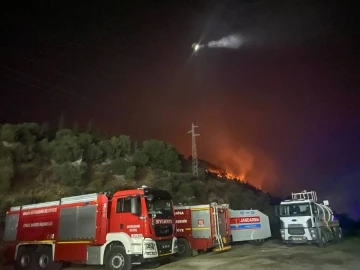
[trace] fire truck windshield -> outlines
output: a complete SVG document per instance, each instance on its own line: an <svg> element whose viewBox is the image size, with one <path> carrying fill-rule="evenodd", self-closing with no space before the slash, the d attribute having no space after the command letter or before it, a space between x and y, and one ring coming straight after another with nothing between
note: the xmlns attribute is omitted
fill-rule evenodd
<svg viewBox="0 0 360 270"><path fill-rule="evenodd" d="M173 214L172 203L170 199L155 198L151 200L150 200L146 198L146 204L150 219L152 216L152 214L156 214L157 219L158 218L173 218Z"/></svg>
<svg viewBox="0 0 360 270"><path fill-rule="evenodd" d="M310 203L298 203L294 204L288 204L280 205L280 215L281 217L294 216L309 216L311 215L310 208Z"/></svg>

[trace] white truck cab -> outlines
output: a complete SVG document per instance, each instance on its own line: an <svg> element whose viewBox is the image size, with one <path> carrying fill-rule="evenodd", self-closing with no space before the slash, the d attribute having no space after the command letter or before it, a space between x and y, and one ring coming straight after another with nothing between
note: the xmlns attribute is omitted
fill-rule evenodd
<svg viewBox="0 0 360 270"><path fill-rule="evenodd" d="M339 241L342 237L342 232L338 221L334 216L333 212L328 206L329 202L325 201L321 204L317 203L317 196L315 191L308 192L306 190L299 193L292 193L292 197L290 200L286 200L280 203L280 205L276 207L276 211L277 215L280 219L281 227L280 231L283 242L287 244L317 243L319 246L323 247L328 241Z"/></svg>

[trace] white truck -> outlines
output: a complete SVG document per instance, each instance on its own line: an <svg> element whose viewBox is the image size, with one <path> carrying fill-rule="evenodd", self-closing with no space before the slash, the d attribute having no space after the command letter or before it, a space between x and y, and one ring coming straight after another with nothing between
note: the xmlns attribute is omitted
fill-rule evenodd
<svg viewBox="0 0 360 270"><path fill-rule="evenodd" d="M292 193L292 198L281 202L280 205L276 206L276 214L280 219L281 227L280 231L282 240L286 244L299 244L306 243L310 244L315 243L322 247L328 242L337 242L342 239L342 231L338 220L334 216L333 211L330 209L328 201L324 201L323 204L317 203L317 196L315 191L307 191L305 190L298 193Z"/></svg>

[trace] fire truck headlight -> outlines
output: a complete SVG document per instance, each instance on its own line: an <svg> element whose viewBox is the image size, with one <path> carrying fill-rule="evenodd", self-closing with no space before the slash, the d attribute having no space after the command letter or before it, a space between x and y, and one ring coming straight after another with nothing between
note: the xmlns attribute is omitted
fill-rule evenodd
<svg viewBox="0 0 360 270"><path fill-rule="evenodd" d="M145 243L145 249L148 250L155 250L155 243Z"/></svg>

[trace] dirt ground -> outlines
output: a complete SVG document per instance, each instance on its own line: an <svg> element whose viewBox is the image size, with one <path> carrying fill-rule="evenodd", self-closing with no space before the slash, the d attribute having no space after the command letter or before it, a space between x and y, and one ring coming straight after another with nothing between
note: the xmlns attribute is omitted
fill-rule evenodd
<svg viewBox="0 0 360 270"><path fill-rule="evenodd" d="M155 269L160 270L173 270L188 269L205 270L209 269L236 270L242 269L263 270L269 269L274 270L348 270L360 270L360 238L354 239L345 240L337 244L329 244L324 248L319 248L314 245L304 245L289 247L282 245L280 241L274 240L268 241L261 246L255 246L248 244L233 245L231 250L221 253L214 254L212 253L200 254L195 257L179 260L174 260L170 263L164 264ZM66 267L67 270L97 270L103 268L97 267L79 266ZM135 266L134 270L148 269L150 268ZM6 270L12 270L11 267Z"/></svg>
<svg viewBox="0 0 360 270"><path fill-rule="evenodd" d="M165 265L158 268L159 270L196 269L200 270L205 269L235 270L242 269L263 270L267 269L276 270L313 270L326 270L356 270L360 269L360 239L351 239L338 244L329 245L322 249L315 246L304 245L291 247L283 246L280 241L269 241L261 246L255 246L248 244L233 246L232 250L219 254L205 254L195 257Z"/></svg>

